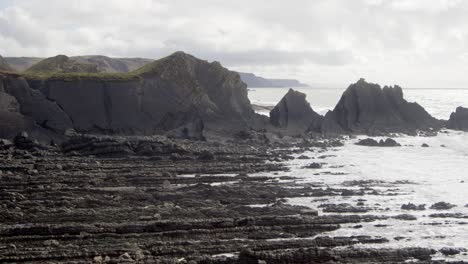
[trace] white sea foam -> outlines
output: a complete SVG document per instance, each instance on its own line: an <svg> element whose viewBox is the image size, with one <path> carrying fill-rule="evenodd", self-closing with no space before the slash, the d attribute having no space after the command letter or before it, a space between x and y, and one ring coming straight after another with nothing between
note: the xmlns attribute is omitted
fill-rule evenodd
<svg viewBox="0 0 468 264"><path fill-rule="evenodd" d="M445 247L459 247L468 248L468 219L444 218L430 218L429 214L440 213L457 213L468 216L468 180L468 133L447 130L434 137L419 137L403 136L396 139L403 147L366 147L353 144L362 137L346 141L345 146L330 149L323 153L309 152L303 154L315 158L307 160L296 159L289 162L290 170L286 175L299 177L303 183L312 182L322 183L332 188L343 188L343 182L355 180L376 180L388 182L409 181L415 184L397 184L393 186L371 186L375 189L384 190L396 188L395 192L401 194L393 196L372 195L356 196L330 196L328 201L321 201L310 197L288 199L291 204L302 205L317 209L322 214L326 214L318 208L321 203L347 203L356 205L358 199L366 199L365 206L375 208L366 214L394 216L401 214L411 214L417 217L416 221L390 219L373 222L361 223L363 227L358 229L353 228L354 224L344 225L340 229L321 235L338 236L367 235L389 238L389 243L372 245L377 247L395 247L420 246L438 249ZM410 101L416 101L426 108L434 117L447 119L450 113L459 105L468 106L468 90L415 90L405 90L405 97ZM332 109L342 94L339 90L325 90L302 89L314 109L320 109L322 113L328 109ZM250 97L260 102L264 97L269 102L278 101L288 91L275 88L268 90L258 89ZM427 211L404 211L400 206L409 202L416 204L426 204ZM428 208L433 204L442 201L458 206L449 210L436 211ZM323 168L314 170L301 168L312 162L325 162ZM456 259L468 259L467 255L457 255ZM329 155L324 159L317 159L317 156ZM429 144L428 148L420 147L424 143ZM378 223L388 227L377 227ZM395 237L405 237L396 241Z"/></svg>

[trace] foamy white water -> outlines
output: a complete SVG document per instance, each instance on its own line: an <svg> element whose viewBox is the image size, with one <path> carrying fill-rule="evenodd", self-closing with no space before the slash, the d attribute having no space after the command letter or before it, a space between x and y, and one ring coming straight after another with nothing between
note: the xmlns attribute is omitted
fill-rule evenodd
<svg viewBox="0 0 468 264"><path fill-rule="evenodd" d="M379 247L400 247L418 246L432 248L438 250L444 247L457 247L468 248L468 206L468 169L468 133L448 130L434 137L420 137L402 136L395 139L404 146L391 148L358 146L354 144L360 137L346 141L344 146L331 149L321 153L313 152L303 153L311 158L307 160L296 159L289 162L290 170L287 175L299 177L303 183L318 183L333 188L351 188L345 183L354 180L362 181L373 180L384 182L368 187L388 193L394 193L399 195L330 196L320 197L292 198L288 200L291 204L307 206L319 210L320 214L327 214L318 207L324 203L348 203L356 207L359 199L365 199L364 206L372 209L364 214L394 216L401 214L412 214L418 219L414 221L392 219L380 220L375 222L361 223L362 228L352 228L356 224L344 225L340 229L325 234L331 236L343 236L364 235L386 237L391 242L372 246ZM404 90L405 98L409 101L415 101L422 105L429 113L438 118L447 119L457 106L468 106L468 90L420 89ZM322 113L334 107L341 95L342 90L329 90L297 89L307 94L307 98L313 108ZM249 95L253 103L273 106L286 93L287 89L270 88L262 89L251 91ZM453 209L439 211L428 208L433 204L442 201L457 205ZM401 206L410 202L417 205L425 204L427 209L423 211L402 211ZM428 216L437 213L459 214L465 218L437 218ZM313 162L324 162L323 169L306 169L302 167ZM448 258L468 260L468 256L463 254ZM420 147L424 143L429 144L429 148ZM411 184L400 184L401 181L409 181ZM322 160L317 158L324 155L328 156ZM446 258L438 254L435 258ZM368 247L373 245L362 245Z"/></svg>

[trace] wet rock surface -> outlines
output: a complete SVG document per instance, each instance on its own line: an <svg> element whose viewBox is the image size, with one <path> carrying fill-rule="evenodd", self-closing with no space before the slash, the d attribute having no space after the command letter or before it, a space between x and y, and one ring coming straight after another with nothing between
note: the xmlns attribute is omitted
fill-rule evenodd
<svg viewBox="0 0 468 264"><path fill-rule="evenodd" d="M396 183L369 181L346 182L341 189L299 182L294 176L280 176L287 169L281 161L289 160L291 155L298 155L306 149L314 149L310 145L297 149L235 143L224 143L169 139L165 137L110 137L77 135L60 147L39 148L35 147L17 148L14 142L0 141L0 204L2 211L0 215L0 262L29 263L222 263L251 263L370 262L401 262L409 259L430 260L435 251L423 248L379 249L367 245L389 243L387 238L367 236L328 236L327 232L338 230L344 225L357 226L391 217L366 213L380 210L378 206L367 206L364 195L388 195L398 190L376 190L379 185L394 187ZM360 205L323 202L326 214L309 207L289 204L288 200L296 198L323 199L331 196L359 199ZM317 143L317 151L335 143ZM404 221L411 220L410 216L399 216Z"/></svg>
<svg viewBox="0 0 468 264"><path fill-rule="evenodd" d="M366 138L368 139L363 139L358 141L356 144L357 145L373 147L398 147L402 145L400 144L393 139L389 138L388 138L384 140L382 139L379 141L376 140L371 138Z"/></svg>

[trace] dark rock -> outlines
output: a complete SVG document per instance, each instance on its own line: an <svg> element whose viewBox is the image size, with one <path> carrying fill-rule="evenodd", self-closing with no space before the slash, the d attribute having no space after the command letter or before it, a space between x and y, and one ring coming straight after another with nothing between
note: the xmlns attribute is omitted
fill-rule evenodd
<svg viewBox="0 0 468 264"><path fill-rule="evenodd" d="M198 112L194 109L185 112L171 113L167 113L163 118L157 125L157 130L160 130L160 133L164 133L172 138L184 139L197 140L206 140L203 134L204 127L204 123L201 117L196 113Z"/></svg>
<svg viewBox="0 0 468 264"><path fill-rule="evenodd" d="M380 140L379 144L380 146L389 147L397 147L402 145L400 144L393 139L389 138L388 137L385 141L381 140Z"/></svg>
<svg viewBox="0 0 468 264"><path fill-rule="evenodd" d="M376 147L381 145L378 144L380 143L375 140L371 138L366 138L368 139L363 139L357 142L356 145L367 146Z"/></svg>
<svg viewBox="0 0 468 264"><path fill-rule="evenodd" d="M205 160L203 161L213 160L215 159L215 155L212 152L205 150L201 152L198 156L198 160Z"/></svg>
<svg viewBox="0 0 468 264"><path fill-rule="evenodd" d="M322 168L322 164L314 162L306 166L304 166L304 168L311 169L318 169Z"/></svg>
<svg viewBox="0 0 468 264"><path fill-rule="evenodd" d="M429 145L425 143L424 143L420 146L425 148L429 147Z"/></svg>
<svg viewBox="0 0 468 264"><path fill-rule="evenodd" d="M394 140L390 138L388 138L384 141L385 140L381 140L378 142L375 140L371 138L366 138L368 139L363 139L357 142L356 145L366 146L375 147L394 147L401 146L399 143Z"/></svg>
<svg viewBox="0 0 468 264"><path fill-rule="evenodd" d="M426 210L425 205L423 204L419 205L411 204L413 203L409 203L407 204L403 204L401 207L402 210L415 210L417 211Z"/></svg>
<svg viewBox="0 0 468 264"><path fill-rule="evenodd" d="M322 204L318 206L324 209L322 210L325 212L344 213L364 213L369 211L371 209L360 207L355 207L349 204L345 203L340 203L342 204Z"/></svg>
<svg viewBox="0 0 468 264"><path fill-rule="evenodd" d="M455 112L450 115L450 118L447 124L447 128L457 130L468 131L468 108L460 107L458 107Z"/></svg>
<svg viewBox="0 0 468 264"><path fill-rule="evenodd" d="M135 72L127 78L104 78L91 76L83 79L69 77L69 79L51 78L40 80L29 77L28 82L35 90L60 106L70 119L76 131L111 134L150 134L159 133L164 130L175 137L195 138L202 139L201 130L209 129L216 131L223 129L232 131L231 127L224 127L230 125L239 129L248 127L248 123L255 117L248 98L246 85L240 80L239 75L224 68L217 62L210 63L181 52L177 52L167 57L147 65Z"/></svg>
<svg viewBox="0 0 468 264"><path fill-rule="evenodd" d="M392 217L399 220L403 220L412 221L417 220L417 218L415 216L407 214L402 214Z"/></svg>
<svg viewBox="0 0 468 264"><path fill-rule="evenodd" d="M270 123L277 127L283 128L290 133L303 133L309 130L319 132L320 130L321 124L323 117L318 114L314 111L306 100L306 94L290 89L287 93L270 113Z"/></svg>
<svg viewBox="0 0 468 264"><path fill-rule="evenodd" d="M415 134L417 130L427 130L440 128L443 124L438 120L429 115L421 106L416 103L409 103L404 99L402 89L398 86L381 88L378 84L367 83L363 78L356 83L351 85L344 93L334 110L326 115L324 123L328 125L322 128L323 133L332 133L341 132L336 130L337 127L346 132L351 133L360 133L374 135L393 133L400 133Z"/></svg>
<svg viewBox="0 0 468 264"><path fill-rule="evenodd" d="M446 202L439 202L434 204L430 207L430 209L439 210L448 210L453 208L457 206Z"/></svg>
<svg viewBox="0 0 468 264"><path fill-rule="evenodd" d="M445 247L439 250L443 255L448 256L457 255L461 253L462 252L466 252L466 249L460 248L451 248Z"/></svg>

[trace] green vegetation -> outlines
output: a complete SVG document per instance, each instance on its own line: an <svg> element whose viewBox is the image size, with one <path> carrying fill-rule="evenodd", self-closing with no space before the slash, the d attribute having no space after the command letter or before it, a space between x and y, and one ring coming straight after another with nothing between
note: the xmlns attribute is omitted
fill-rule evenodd
<svg viewBox="0 0 468 264"><path fill-rule="evenodd" d="M88 64L78 63L67 57L68 56L60 55L46 59L32 66L22 74L25 78L33 80L61 80L65 81L86 80L113 81L123 81L138 80L144 75L151 72L158 72L164 64L172 59L182 56L190 56L182 52L176 52L174 54L147 64L140 68L131 72L125 73L107 73L95 71L91 66L95 66L96 65Z"/></svg>
<svg viewBox="0 0 468 264"><path fill-rule="evenodd" d="M76 72L54 72L36 73L27 72L23 73L24 78L35 80L61 80L65 81L86 80L114 81L126 81L135 80L139 79L139 76L132 73L98 73Z"/></svg>

